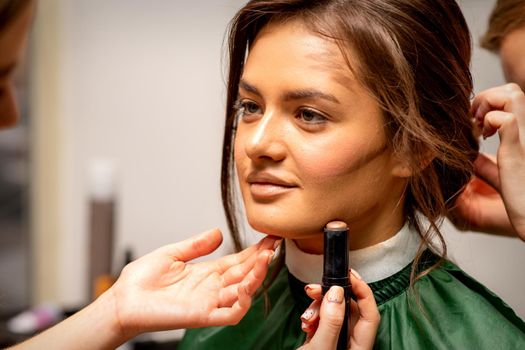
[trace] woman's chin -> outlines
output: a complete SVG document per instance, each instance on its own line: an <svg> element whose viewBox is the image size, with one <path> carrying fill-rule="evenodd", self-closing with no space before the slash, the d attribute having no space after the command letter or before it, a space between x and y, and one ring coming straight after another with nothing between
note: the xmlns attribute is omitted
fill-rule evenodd
<svg viewBox="0 0 525 350"><path fill-rule="evenodd" d="M309 226L309 227L302 225L295 225L290 223L284 224L285 223L277 224L274 222L270 225L268 221L256 220L252 220L248 219L248 222L253 229L261 233L268 235L291 239L295 239L310 238L318 235L322 233L322 227L318 228Z"/></svg>

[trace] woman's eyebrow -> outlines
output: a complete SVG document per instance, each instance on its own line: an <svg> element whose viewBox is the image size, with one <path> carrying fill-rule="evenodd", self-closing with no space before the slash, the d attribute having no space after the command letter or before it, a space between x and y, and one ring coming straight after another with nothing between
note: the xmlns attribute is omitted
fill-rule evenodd
<svg viewBox="0 0 525 350"><path fill-rule="evenodd" d="M322 92L318 90L312 89L306 89L302 90L298 90L286 92L283 96L284 100L310 99L323 99L332 102L340 104L339 100L333 95Z"/></svg>
<svg viewBox="0 0 525 350"><path fill-rule="evenodd" d="M240 88L256 95L259 97L262 97L262 95L256 87L241 79L239 83L239 88Z"/></svg>
<svg viewBox="0 0 525 350"><path fill-rule="evenodd" d="M323 99L332 102L340 104L340 102L334 95L322 92L318 90L312 89L300 89L286 92L282 95L282 99L286 101L294 100L309 99ZM256 87L241 79L239 83L239 87L244 90L248 92L252 93L262 98L262 95Z"/></svg>

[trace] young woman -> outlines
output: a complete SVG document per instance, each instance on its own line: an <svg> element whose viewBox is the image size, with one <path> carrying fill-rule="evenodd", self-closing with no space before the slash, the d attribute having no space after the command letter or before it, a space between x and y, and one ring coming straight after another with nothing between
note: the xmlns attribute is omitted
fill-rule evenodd
<svg viewBox="0 0 525 350"><path fill-rule="evenodd" d="M334 219L345 221L350 229L350 263L371 286L381 314L381 320L375 344L377 348L416 349L427 347L445 349L462 347L488 349L525 347L525 324L501 300L446 259L446 248L438 226L472 175L478 148L472 125L469 99L473 89L469 68L471 49L469 30L455 1L421 0L282 0L276 1L252 0L239 11L231 24L228 95L223 153L222 183L223 201L234 238L239 246L235 181L239 183L248 222L257 231L286 238L285 245L262 294L256 299L247 315L237 326L187 331L181 349L296 349L306 340L300 325L311 336L319 313L314 306L303 313L311 301L304 293L318 299L318 290L306 284L321 282L322 227Z"/></svg>

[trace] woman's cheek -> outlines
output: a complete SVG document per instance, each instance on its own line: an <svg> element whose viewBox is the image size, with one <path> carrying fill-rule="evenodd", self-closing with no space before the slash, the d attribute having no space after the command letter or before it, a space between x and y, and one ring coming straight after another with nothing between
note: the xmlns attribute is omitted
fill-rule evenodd
<svg viewBox="0 0 525 350"><path fill-rule="evenodd" d="M297 167L299 170L300 175L304 180L309 179L315 181L326 181L346 174L354 168L355 168L356 156L358 147L339 147L337 145L329 147L323 148L318 148L314 150L305 150L300 158L296 160Z"/></svg>

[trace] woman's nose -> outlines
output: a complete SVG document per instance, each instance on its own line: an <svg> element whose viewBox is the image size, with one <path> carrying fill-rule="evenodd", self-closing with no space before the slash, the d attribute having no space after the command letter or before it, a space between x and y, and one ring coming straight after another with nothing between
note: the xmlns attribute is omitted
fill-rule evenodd
<svg viewBox="0 0 525 350"><path fill-rule="evenodd" d="M280 116L272 112L267 112L254 125L249 132L250 133L246 139L245 149L248 157L254 161L269 160L276 162L282 161L286 156L286 151L284 135L284 121Z"/></svg>

